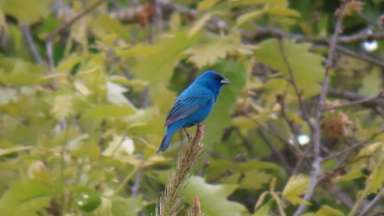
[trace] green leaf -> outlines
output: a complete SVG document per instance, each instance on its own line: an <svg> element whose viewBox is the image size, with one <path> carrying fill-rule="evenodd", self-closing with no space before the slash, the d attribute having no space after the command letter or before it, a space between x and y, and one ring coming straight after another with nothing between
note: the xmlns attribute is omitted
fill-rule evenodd
<svg viewBox="0 0 384 216"><path fill-rule="evenodd" d="M325 205L321 207L321 209L316 212L315 216L344 216L344 213L339 210L338 210L326 205Z"/></svg>
<svg viewBox="0 0 384 216"><path fill-rule="evenodd" d="M177 63L184 55L185 50L195 44L199 37L198 35L190 36L185 32L181 31L171 35L167 35L156 40L154 45L151 45L142 43L126 50L118 50L116 54L129 59L135 59L134 65L132 69L137 78L148 81L152 83L156 83L160 82L164 83L168 83L172 74L173 70Z"/></svg>
<svg viewBox="0 0 384 216"><path fill-rule="evenodd" d="M0 215L15 216L36 216L40 215L37 212L47 206L48 206L53 194L50 186L44 183L33 180L24 181L13 184L9 190L5 193L3 195L0 201Z"/></svg>
<svg viewBox="0 0 384 216"><path fill-rule="evenodd" d="M287 199L290 202L295 205L299 204L306 203L301 197L307 190L309 184L309 180L308 176L302 175L291 176L282 193L283 198Z"/></svg>
<svg viewBox="0 0 384 216"><path fill-rule="evenodd" d="M244 172L243 175L239 175L237 179L236 177L236 181L239 181L239 179L241 179L240 182L239 183L240 188L244 189L248 189L258 190L270 182L273 177L273 175L257 170L252 171Z"/></svg>
<svg viewBox="0 0 384 216"><path fill-rule="evenodd" d="M197 196L200 198L201 206L204 213L208 216L239 216L246 212L247 212L246 208L242 205L238 203L226 200L226 197L232 193L238 186L236 185L214 185L206 183L203 178L199 177L190 177L186 182L185 187L182 191L183 196L186 201L191 204L193 203L193 199Z"/></svg>
<svg viewBox="0 0 384 216"><path fill-rule="evenodd" d="M382 85L381 76L381 72L379 68L377 67L375 67L370 73L365 76L362 82L362 86L359 90L359 94L363 95L364 96L370 97L378 95L378 94L382 88L381 85Z"/></svg>
<svg viewBox="0 0 384 216"><path fill-rule="evenodd" d="M323 59L322 55L315 54L309 51L311 45L307 43L295 43L294 41L283 39L281 44L285 53L286 59L292 71L298 87L302 92L304 97L308 97L313 96L319 93L320 87L319 83L322 81L324 69L322 65ZM268 39L259 44L258 48L255 52L256 59L260 62L267 65L283 74L287 80L289 77L289 71L287 65L284 60L282 53L280 49L278 40L274 39ZM273 90L285 91L286 85L277 85Z"/></svg>
<svg viewBox="0 0 384 216"><path fill-rule="evenodd" d="M216 5L219 1L220 0L202 0L204 1L200 1L197 8L198 8L199 11L201 11L209 9Z"/></svg>
<svg viewBox="0 0 384 216"><path fill-rule="evenodd" d="M6 88L0 87L0 105L8 104L8 103L17 101L18 99L17 91L15 89L11 88Z"/></svg>
<svg viewBox="0 0 384 216"><path fill-rule="evenodd" d="M42 74L43 70L42 66L19 59L14 58L4 58L0 57L0 83L10 86L21 86L28 85L39 84L43 82Z"/></svg>
<svg viewBox="0 0 384 216"><path fill-rule="evenodd" d="M114 197L112 200L112 210L113 216L134 216L138 215L138 214L142 208L143 204L143 201L141 196L136 196L138 197L131 197L127 198L119 197Z"/></svg>
<svg viewBox="0 0 384 216"><path fill-rule="evenodd" d="M381 158L381 159L375 166L370 176L368 177L367 182L367 189L366 189L368 193L377 193L379 189L383 188L384 184L384 158Z"/></svg>
<svg viewBox="0 0 384 216"><path fill-rule="evenodd" d="M242 90L245 85L246 81L246 62L240 60L236 61L232 60L222 61L211 68L221 73L232 82L228 85L223 87L222 91L219 96L211 114L209 116L206 122L206 135L204 139L204 144L209 148L213 147L214 144L218 144L220 140L222 135L222 131L231 124L230 115L233 109L236 102L238 96Z"/></svg>
<svg viewBox="0 0 384 216"><path fill-rule="evenodd" d="M106 14L101 14L95 19L91 20L92 30L95 34L101 38L101 39L106 38L113 36L112 38L117 39L122 39L129 40L130 36L128 31L127 31L125 26L117 19L115 19L110 16Z"/></svg>
<svg viewBox="0 0 384 216"><path fill-rule="evenodd" d="M271 15L276 16L294 17L296 17L294 18L300 17L300 13L297 11L286 7L282 7L278 6L279 7L272 7L268 8L267 12Z"/></svg>
<svg viewBox="0 0 384 216"><path fill-rule="evenodd" d="M281 6L285 6L287 5L287 1L285 0L232 0L230 1L233 5L238 6L238 5L243 6L249 6L253 5L268 4Z"/></svg>
<svg viewBox="0 0 384 216"><path fill-rule="evenodd" d="M30 24L34 23L38 21L42 18L47 16L49 13L50 0L26 0L28 1L22 0L0 0L0 9L4 11L5 14L13 16L17 18L21 23L26 24Z"/></svg>
<svg viewBox="0 0 384 216"><path fill-rule="evenodd" d="M271 199L270 201L269 201L256 210L254 214L251 216L269 216L270 214L270 212L272 207L272 203L273 203Z"/></svg>
<svg viewBox="0 0 384 216"><path fill-rule="evenodd" d="M59 95L61 96L56 96L54 100L53 105L51 112L55 117L56 119L61 120L65 119L67 117L71 114L73 113L73 103L72 96L66 95Z"/></svg>
<svg viewBox="0 0 384 216"><path fill-rule="evenodd" d="M211 18L212 16L212 14L208 13L206 14L205 14L200 18L196 21L192 28L189 30L188 35L190 36L194 36L202 30L203 28Z"/></svg>
<svg viewBox="0 0 384 216"><path fill-rule="evenodd" d="M230 36L218 37L214 37L208 42L201 45L196 46L193 48L188 50L187 53L191 55L187 60L193 63L198 67L201 68L205 66L214 64L220 59L225 58L228 53L234 52L241 46L240 35L228 35Z"/></svg>
<svg viewBox="0 0 384 216"><path fill-rule="evenodd" d="M237 18L236 23L237 26L241 26L243 24L256 18L258 18L265 14L265 10L264 9L258 10L253 11L243 14Z"/></svg>
<svg viewBox="0 0 384 216"><path fill-rule="evenodd" d="M131 106L127 105L123 105L103 104L99 104L91 107L85 111L84 116L87 118L97 119L101 119L113 117L122 117L127 116L134 113L135 111Z"/></svg>

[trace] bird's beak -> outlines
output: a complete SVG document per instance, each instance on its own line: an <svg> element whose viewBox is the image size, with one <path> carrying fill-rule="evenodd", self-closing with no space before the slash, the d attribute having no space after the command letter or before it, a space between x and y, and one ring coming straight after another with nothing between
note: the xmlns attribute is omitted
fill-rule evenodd
<svg viewBox="0 0 384 216"><path fill-rule="evenodd" d="M231 82L227 79L223 79L219 82L224 85L226 84L229 84Z"/></svg>

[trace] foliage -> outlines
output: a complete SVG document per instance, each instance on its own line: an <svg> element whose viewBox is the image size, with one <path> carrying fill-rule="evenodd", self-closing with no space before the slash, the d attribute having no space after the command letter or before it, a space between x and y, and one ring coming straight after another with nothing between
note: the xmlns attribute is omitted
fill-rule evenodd
<svg viewBox="0 0 384 216"><path fill-rule="evenodd" d="M373 0L365 1L347 0L340 35L330 70L330 87L327 92L325 107L319 107L319 96L324 88L323 80L327 77L325 63L328 56L329 45L341 7L339 1L303 0L198 0L158 1L98 0L87 1L65 0L0 0L0 215L19 216L52 215L109 215L117 216L154 215L163 190L176 170L176 157L188 140L183 134L176 135L169 150L162 154L155 153L162 138L164 119L176 96L200 71L213 68L228 78L232 83L224 87L212 112L206 122L203 152L191 173L192 165L183 175L183 182L176 194L181 200L179 214L183 215L194 206L206 216L225 215L293 215L299 206L306 206L305 215L362 215L368 212L375 214L383 211L383 206L373 202L377 199L382 202L384 181L383 74L383 29L382 2ZM319 156L313 152L315 124L321 129L321 150ZM308 200L303 199L314 175L317 179L315 194ZM316 177L310 163L321 155L321 173ZM191 128L188 133L194 134L196 130Z"/></svg>

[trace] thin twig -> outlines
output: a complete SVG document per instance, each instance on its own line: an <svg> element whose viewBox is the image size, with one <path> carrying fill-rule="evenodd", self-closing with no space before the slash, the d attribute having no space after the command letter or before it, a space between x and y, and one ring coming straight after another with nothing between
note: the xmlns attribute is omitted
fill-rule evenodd
<svg viewBox="0 0 384 216"><path fill-rule="evenodd" d="M340 52L344 54L363 61L368 62L370 63L378 66L384 68L384 60L380 58L377 56L373 57L372 55L369 55L365 52L357 52L347 48L343 46L337 46L337 50Z"/></svg>
<svg viewBox="0 0 384 216"><path fill-rule="evenodd" d="M338 105L324 108L323 110L324 112L327 111L339 109L345 108L358 105L363 104L369 103L380 98L382 93L380 93L376 96L365 98L363 98L359 100L351 101L353 102Z"/></svg>
<svg viewBox="0 0 384 216"><path fill-rule="evenodd" d="M40 54L37 46L33 38L32 34L28 25L21 25L20 28L23 35L24 39L27 44L32 56L36 62L37 63L43 65L44 65L44 63L43 59Z"/></svg>
<svg viewBox="0 0 384 216"><path fill-rule="evenodd" d="M380 189L382 190L376 195L374 199L366 205L358 216L364 216L368 215L368 213L374 209L376 205L378 205L383 197L384 195L384 189Z"/></svg>
<svg viewBox="0 0 384 216"><path fill-rule="evenodd" d="M76 22L95 9L102 4L106 0L100 0L96 1L91 5L87 8L72 18L68 21L64 23L57 28L48 35L47 39L49 40L53 40L53 38L57 35L61 33L67 29Z"/></svg>
<svg viewBox="0 0 384 216"><path fill-rule="evenodd" d="M321 155L321 127L322 107L324 107L328 91L330 79L329 77L331 68L333 67L333 62L335 57L338 38L342 31L342 22L344 14L344 11L348 2L349 1L344 1L336 13L336 24L334 32L331 39L330 46L326 63L324 77L318 101L318 105L315 116L315 120L312 127L312 139L313 143L314 159L312 163L312 170L310 176L310 182L307 190L304 196L304 200L307 201L311 200L319 181L321 175L322 169L321 164L322 160ZM294 214L294 216L298 216L303 214L307 207L303 202L297 209Z"/></svg>
<svg viewBox="0 0 384 216"><path fill-rule="evenodd" d="M380 107L384 107L384 97L382 91L378 96L374 96L376 97L375 100L369 100L371 99L357 94L353 92L343 91L338 91L334 89L330 89L329 91L329 95L332 97L339 98L351 101L367 101L363 103L359 103L363 106L365 106L371 108Z"/></svg>
<svg viewBox="0 0 384 216"><path fill-rule="evenodd" d="M53 39L58 35L67 29L77 21L79 20L92 11L102 4L106 0L98 0L91 5L83 11L78 14L70 19L70 20L64 23L57 28L53 31L49 33L46 39L46 49L47 61L48 67L51 73L55 65L53 55Z"/></svg>
<svg viewBox="0 0 384 216"><path fill-rule="evenodd" d="M283 60L287 68L289 76L289 80L291 84L292 85L297 98L300 109L302 113L303 118L311 129L312 125L306 108L304 103L302 95L302 91L299 88L294 75L293 69L292 69L290 64L286 55L285 49L282 41L280 40L278 40L279 48L282 55Z"/></svg>
<svg viewBox="0 0 384 216"><path fill-rule="evenodd" d="M131 188L131 195L134 197L138 195L139 188L141 183L142 173L143 172L138 171L140 172L137 172L134 182L133 186Z"/></svg>
<svg viewBox="0 0 384 216"><path fill-rule="evenodd" d="M340 156L345 154L346 153L350 152L363 146L367 143L364 142L359 143L355 144L354 145L350 147L333 154L329 155L328 156L323 159L325 160L331 160L339 157Z"/></svg>
<svg viewBox="0 0 384 216"><path fill-rule="evenodd" d="M53 45L52 40L48 39L46 42L46 49L47 61L48 67L50 72L52 72L52 71L54 67L53 49Z"/></svg>
<svg viewBox="0 0 384 216"><path fill-rule="evenodd" d="M292 169L289 164L287 160L281 152L275 147L273 143L272 144L266 136L265 133L261 127L259 130L258 128L258 133L263 141L267 144L272 151L277 157L281 163L285 168L288 172L290 174L292 173Z"/></svg>

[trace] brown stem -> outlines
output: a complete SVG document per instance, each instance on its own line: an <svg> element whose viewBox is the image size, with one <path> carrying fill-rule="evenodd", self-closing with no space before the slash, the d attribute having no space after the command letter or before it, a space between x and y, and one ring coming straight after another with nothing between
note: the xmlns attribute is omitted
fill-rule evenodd
<svg viewBox="0 0 384 216"><path fill-rule="evenodd" d="M177 167L175 171L167 185L159 202L158 210L157 211L159 216L171 216L176 215L181 206L179 196L178 198L178 193L188 176L202 151L203 146L201 142L204 134L204 125L198 124L195 136L190 144L187 145L181 153L178 159Z"/></svg>

